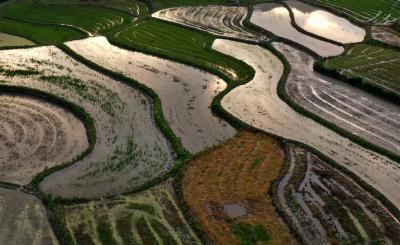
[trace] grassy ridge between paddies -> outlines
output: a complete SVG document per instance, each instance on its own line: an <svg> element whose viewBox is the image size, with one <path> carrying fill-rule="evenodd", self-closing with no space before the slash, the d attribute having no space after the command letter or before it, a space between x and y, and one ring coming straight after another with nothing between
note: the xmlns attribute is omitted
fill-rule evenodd
<svg viewBox="0 0 400 245"><path fill-rule="evenodd" d="M0 18L0 32L2 32L20 36L31 40L37 44L42 45L47 45L60 44L67 41L84 38L86 34L80 31L68 28L69 27L53 26L45 25L23 22L15 20L3 18Z"/></svg>
<svg viewBox="0 0 400 245"><path fill-rule="evenodd" d="M69 4L78 5L97 6L117 10L123 12L128 13L135 16L139 16L147 13L148 9L145 3L141 1L131 0L88 0L84 1L80 0L38 0L36 1L44 4L55 5L65 5Z"/></svg>
<svg viewBox="0 0 400 245"><path fill-rule="evenodd" d="M306 2L313 4L320 5L339 12L343 13L357 21L362 22L366 22L376 24L389 24L394 22L400 18L400 2L396 0L307 0Z"/></svg>
<svg viewBox="0 0 400 245"><path fill-rule="evenodd" d="M181 6L191 6L202 5L221 4L225 4L231 2L228 0L152 0L153 8L156 10L172 7Z"/></svg>
<svg viewBox="0 0 400 245"><path fill-rule="evenodd" d="M62 5L49 5L37 3L32 0L20 0L12 4L6 6L0 10L0 15L12 18L28 21L34 23L42 23L58 25L67 25L78 30L80 29L94 34L98 34L106 32L112 29L126 24L132 22L133 17L127 14L109 9L92 6Z"/></svg>
<svg viewBox="0 0 400 245"><path fill-rule="evenodd" d="M253 77L254 73L253 69L243 62L237 60L212 50L211 47L215 38L210 35L201 32L186 29L177 25L154 19L149 18L141 22L129 26L119 31L112 32L107 36L110 42L124 48L140 51L169 59L176 60L180 62L207 70L212 70L214 74L218 75L224 79L232 80L237 82L242 81L248 81Z"/></svg>
<svg viewBox="0 0 400 245"><path fill-rule="evenodd" d="M316 64L316 68L322 70L325 68L327 73L338 74L343 76L357 86L363 87L371 92L382 96L395 102L400 103L400 50L391 49L381 46L366 44L361 44L353 47L344 55L326 60L323 64Z"/></svg>

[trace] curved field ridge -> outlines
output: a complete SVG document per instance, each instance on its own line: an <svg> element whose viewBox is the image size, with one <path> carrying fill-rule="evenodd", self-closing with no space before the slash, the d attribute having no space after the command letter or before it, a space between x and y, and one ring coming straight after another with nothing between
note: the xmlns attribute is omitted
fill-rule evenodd
<svg viewBox="0 0 400 245"><path fill-rule="evenodd" d="M173 191L169 184L164 184L134 195L129 195L117 197L110 200L97 201L86 204L79 204L64 206L60 206L56 209L56 213L71 236L74 244L102 244L106 245L115 244L168 244L172 245L176 244L193 245L201 243L186 221L182 213L174 200Z"/></svg>
<svg viewBox="0 0 400 245"><path fill-rule="evenodd" d="M104 7L121 11L130 13L131 15L138 16L148 13L148 7L142 2L134 0L35 0L38 2L46 4L55 5L65 5L69 4L78 5L90 5Z"/></svg>
<svg viewBox="0 0 400 245"><path fill-rule="evenodd" d="M190 152L195 153L219 143L233 136L236 131L230 126L212 114L209 108L213 98L220 92L226 88L226 83L217 77L194 68L174 62L137 52L128 51L117 47L110 44L105 37L96 37L77 41L68 42L66 45L79 54L99 65L107 69L117 72L142 83L151 88L160 96L162 103L164 113L166 118L171 125L176 135L181 138L183 144Z"/></svg>
<svg viewBox="0 0 400 245"><path fill-rule="evenodd" d="M213 43L213 48L218 51L242 60L252 66L256 72L254 79L247 84L237 87L225 96L221 103L226 110L243 121L253 126L271 133L306 144L316 149L357 175L376 189L389 199L396 207L400 208L400 196L397 191L400 186L400 168L398 164L381 155L363 148L342 137L318 123L297 113L278 97L277 92L278 84L285 68L280 60L269 51L258 46L240 43L232 41L218 39Z"/></svg>
<svg viewBox="0 0 400 245"><path fill-rule="evenodd" d="M265 37L248 32L244 26L243 23L248 13L247 7L214 6L198 6L194 7L181 7L165 9L152 14L152 17L158 18L198 29L215 35L253 41L261 41L265 39Z"/></svg>
<svg viewBox="0 0 400 245"><path fill-rule="evenodd" d="M5 33L1 33L0 31L0 49L1 47L5 47L28 46L33 46L36 44L28 39L21 37Z"/></svg>
<svg viewBox="0 0 400 245"><path fill-rule="evenodd" d="M322 244L334 244L338 243L349 244L396 244L400 239L400 224L384 206L369 193L357 184L349 177L343 174L306 150L290 145L289 150L289 168L278 185L278 201L285 215L289 218L290 222L301 237L305 244L315 245Z"/></svg>
<svg viewBox="0 0 400 245"><path fill-rule="evenodd" d="M298 43L308 48L313 51L317 54L324 57L340 55L344 51L343 47L326 42L307 35L300 32L293 27L291 23L291 18L287 9L280 4L276 3L262 3L254 5L254 9L251 17L250 22L266 30L271 32L276 35L290 40Z"/></svg>
<svg viewBox="0 0 400 245"><path fill-rule="evenodd" d="M43 100L23 95L0 94L0 180L17 184L25 184L29 183L33 176L42 171L47 167L51 167L72 160L88 147L88 141L86 137L85 128L81 121L70 112L59 106L53 105Z"/></svg>
<svg viewBox="0 0 400 245"><path fill-rule="evenodd" d="M353 24L345 18L338 16L322 9L296 0L289 0L284 2L289 6L293 13L296 24L305 30L316 35L338 42L345 44L346 43L352 43L359 42L363 41L366 34L365 30Z"/></svg>
<svg viewBox="0 0 400 245"><path fill-rule="evenodd" d="M47 215L46 210L41 201L33 195L27 194L19 191L0 187L0 215L1 219L0 226L0 244L15 245L57 245L59 244L47 219Z"/></svg>
<svg viewBox="0 0 400 245"><path fill-rule="evenodd" d="M386 25L391 24L395 22L400 18L400 2L397 0L307 0L307 2L312 3L317 3L330 8L337 10L361 22L367 22L380 25Z"/></svg>
<svg viewBox="0 0 400 245"><path fill-rule="evenodd" d="M261 132L253 133L244 131L240 133L233 138L214 148L201 153L189 163L183 174L182 183L183 196L185 201L193 214L202 226L204 230L215 244L229 244L236 245L240 244L239 239L232 231L233 224L244 223L251 225L263 225L271 238L268 244L275 245L288 244L296 244L290 233L288 228L281 220L272 203L272 197L269 193L271 183L277 179L284 165L284 153L277 140Z"/></svg>
<svg viewBox="0 0 400 245"><path fill-rule="evenodd" d="M328 59L325 63L327 67L340 71L340 73L348 77L360 77L365 81L393 92L400 94L400 51L367 44L360 44L351 48L345 55L331 59Z"/></svg>
<svg viewBox="0 0 400 245"><path fill-rule="evenodd" d="M96 128L97 140L92 152L84 158L76 162L71 166L52 174L44 179L40 186L43 191L64 197L97 197L116 194L141 186L148 181L168 171L175 157L170 145L153 121L152 104L147 98L136 90L122 83L100 74L77 62L56 48L52 46L28 49L0 51L0 66L7 71L8 76L0 74L0 79L6 84L28 87L47 92L79 105L93 118Z"/></svg>
<svg viewBox="0 0 400 245"><path fill-rule="evenodd" d="M388 27L376 26L372 26L371 29L371 34L373 39L380 41L384 43L400 47L400 32Z"/></svg>
<svg viewBox="0 0 400 245"><path fill-rule="evenodd" d="M291 67L291 71L286 82L286 88L287 94L296 100L296 102L316 114L377 145L390 150L395 153L400 153L400 108L396 105L383 100L375 96L340 81L319 75L313 72L314 59L305 53L288 45L281 43L273 43L274 47L283 54L288 61Z"/></svg>

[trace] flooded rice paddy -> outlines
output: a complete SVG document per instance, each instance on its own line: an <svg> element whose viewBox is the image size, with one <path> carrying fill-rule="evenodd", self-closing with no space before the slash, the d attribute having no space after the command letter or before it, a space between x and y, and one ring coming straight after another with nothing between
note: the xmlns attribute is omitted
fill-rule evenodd
<svg viewBox="0 0 400 245"><path fill-rule="evenodd" d="M290 222L306 244L333 244L337 243L350 244L396 244L400 238L400 223L378 200L348 177L332 167L308 151L290 144L288 148L289 156L289 169L279 183L278 188L278 202Z"/></svg>
<svg viewBox="0 0 400 245"><path fill-rule="evenodd" d="M210 147L226 140L234 135L236 131L231 126L220 119L213 115L210 108L212 100L216 95L226 88L226 84L222 79L189 66L137 52L128 51L117 47L110 44L105 37L96 37L67 43L67 45L77 53L107 69L120 73L141 83L151 88L160 96L165 117L170 124L176 135L181 138L183 144L190 152L195 153ZM103 49L105 52L98 51Z"/></svg>
<svg viewBox="0 0 400 245"><path fill-rule="evenodd" d="M226 40L218 39L213 43L213 49L220 52L242 60L254 68L256 73L252 81L233 90L224 97L221 103L226 110L243 121L262 130L290 139L301 142L313 147L353 172L387 197L396 207L400 207L400 198L396 190L400 185L400 168L398 164L381 155L363 148L310 119L297 113L278 97L277 92L278 83L283 73L284 67L280 60L269 51L258 46Z"/></svg>
<svg viewBox="0 0 400 245"><path fill-rule="evenodd" d="M353 24L345 18L338 16L322 9L296 0L290 0L285 2L290 8L292 10L296 24L303 29L309 32L322 37L335 41L342 43L352 43L359 42L363 41L366 34L365 30Z"/></svg>
<svg viewBox="0 0 400 245"><path fill-rule="evenodd" d="M197 237L188 224L174 199L175 199L170 183L167 183L160 186L154 187L139 194L135 194L117 197L109 200L98 201L82 204L59 206L57 212L60 218L65 225L75 244L117 244L202 244ZM102 231L100 227L104 228Z"/></svg>
<svg viewBox="0 0 400 245"><path fill-rule="evenodd" d="M24 193L20 191L0 187L0 215L1 219L0 226L0 244L15 245L58 245L58 242L47 218L47 212L41 200L30 194Z"/></svg>
<svg viewBox="0 0 400 245"><path fill-rule="evenodd" d="M34 46L35 44L35 43L28 39L21 37L5 33L1 33L0 31L0 48L3 47L8 47L27 46Z"/></svg>
<svg viewBox="0 0 400 245"><path fill-rule="evenodd" d="M269 31L278 36L289 39L302 45L310 49L319 55L325 57L338 55L344 52L344 48L340 46L329 43L304 34L300 32L293 27L291 23L291 18L288 11L285 7L280 4L276 3L263 3L254 5L254 9L251 17L250 22L256 25Z"/></svg>
<svg viewBox="0 0 400 245"><path fill-rule="evenodd" d="M204 31L215 35L253 41L259 41L266 38L260 35L256 35L246 30L243 23L248 13L247 7L219 6L197 6L195 7L182 7L165 9L152 14L153 17L177 23Z"/></svg>
<svg viewBox="0 0 400 245"><path fill-rule="evenodd" d="M140 186L156 176L168 171L174 159L174 154L168 142L153 122L152 102L136 90L120 82L111 79L77 62L53 46L19 50L0 51L0 66L12 75L2 74L0 79L6 84L22 86L38 89L53 94L82 107L93 118L96 128L97 141L92 152L87 156L72 165L45 178L40 187L43 191L66 197L96 197L115 194Z"/></svg>
<svg viewBox="0 0 400 245"><path fill-rule="evenodd" d="M388 27L376 26L372 26L371 29L371 34L373 39L380 41L384 43L400 47L400 32L399 32Z"/></svg>
<svg viewBox="0 0 400 245"><path fill-rule="evenodd" d="M88 147L88 143L85 128L81 121L70 112L61 107L31 96L14 94L0 94L0 180L17 184L28 184L35 175L42 171L47 167L51 167L72 160Z"/></svg>
<svg viewBox="0 0 400 245"><path fill-rule="evenodd" d="M362 90L351 86L343 82L318 74L313 71L314 58L299 50L291 46L281 43L273 43L274 47L285 56L291 66L291 70L286 82L286 88L287 94L297 102L308 110L375 144L399 154L400 150L400 110L398 106Z"/></svg>

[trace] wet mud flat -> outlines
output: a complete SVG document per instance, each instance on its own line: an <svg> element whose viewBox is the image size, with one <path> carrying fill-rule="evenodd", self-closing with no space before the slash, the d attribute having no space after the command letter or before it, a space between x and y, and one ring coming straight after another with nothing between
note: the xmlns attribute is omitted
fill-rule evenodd
<svg viewBox="0 0 400 245"><path fill-rule="evenodd" d="M344 51L344 47L340 46L323 41L307 35L300 32L293 27L291 23L291 18L287 9L287 8L280 4L276 3L261 3L255 5L250 21L252 23L280 37L286 38L290 40L298 43L308 48L313 51L317 54L323 57L334 56L339 55Z"/></svg>
<svg viewBox="0 0 400 245"><path fill-rule="evenodd" d="M152 14L152 17L161 19L198 29L215 35L240 39L248 41L260 41L265 39L265 37L251 33L244 27L243 23L248 14L248 10L247 7L219 6L198 6L194 7L181 7L165 9Z"/></svg>
<svg viewBox="0 0 400 245"><path fill-rule="evenodd" d="M379 26L372 26L371 29L371 34L373 39L380 41L384 43L400 47L400 32L397 31L389 27Z"/></svg>
<svg viewBox="0 0 400 245"><path fill-rule="evenodd" d="M120 73L145 85L153 89L161 99L164 116L170 124L176 135L181 138L183 144L190 152L195 153L210 147L224 141L232 136L237 132L230 125L213 115L210 108L212 100L215 96L226 88L226 83L221 79L213 75L185 65L137 52L129 51L110 44L105 37L97 37L66 43L69 47L79 54L107 69Z"/></svg>
<svg viewBox="0 0 400 245"><path fill-rule="evenodd" d="M60 206L57 208L56 212L64 226L71 236L75 244L202 244L199 240L188 224L174 199L174 194L171 186L168 182L160 186L154 187L138 194L126 195L100 201L95 201L85 204L80 204Z"/></svg>
<svg viewBox="0 0 400 245"><path fill-rule="evenodd" d="M74 114L60 106L48 102L43 99L21 94L5 93L0 93L0 179L3 181L18 184L27 184L38 172L42 171L46 168L72 160L85 150L88 146L85 126Z"/></svg>
<svg viewBox="0 0 400 245"><path fill-rule="evenodd" d="M51 193L56 196L69 197L96 197L117 194L142 185L153 178L168 171L175 159L173 150L168 142L154 122L151 102L147 97L131 87L96 72L77 62L55 47L51 46L20 50L8 50L1 51L0 60L0 66L8 72L0 75L6 85L22 86L36 89L52 94L82 107L93 119L96 130L96 143L92 151L87 156L68 167L52 174L44 179L40 186L43 191Z"/></svg>
<svg viewBox="0 0 400 245"><path fill-rule="evenodd" d="M15 245L57 245L59 244L47 219L47 212L41 201L33 195L16 190L0 187L0 215L1 219L0 226L0 244Z"/></svg>
<svg viewBox="0 0 400 245"><path fill-rule="evenodd" d="M265 131L296 141L301 142L314 148L355 174L379 191L397 207L400 207L400 196L397 191L397 187L400 187L400 167L397 163L377 153L365 149L310 119L296 112L283 101L279 97L277 93L278 85L284 70L284 67L280 60L269 51L261 47L227 40L217 39L213 45L213 49L242 60L254 68L256 72L255 77L248 83L235 88L224 97L221 103L224 108L230 113L248 124Z"/></svg>
<svg viewBox="0 0 400 245"><path fill-rule="evenodd" d="M0 32L0 48L3 47L8 47L27 46L33 46L36 44L33 42L25 38L9 34ZM1 4L0 6L1 8Z"/></svg>
<svg viewBox="0 0 400 245"><path fill-rule="evenodd" d="M286 82L286 92L290 96L299 104L308 110L341 127L377 145L390 150L395 153L400 154L400 131L398 130L400 126L400 108L396 105L386 101L378 97L340 81L321 75L313 71L314 58L299 50L291 46L281 43L273 43L274 47L283 54L290 64L291 70Z"/></svg>
<svg viewBox="0 0 400 245"><path fill-rule="evenodd" d="M277 197L280 208L288 219L290 223L306 244L334 244L338 243L351 244L397 244L400 239L400 223L378 200L356 183L349 177L306 150L297 146L289 144L287 148L288 156L288 170L278 184Z"/></svg>

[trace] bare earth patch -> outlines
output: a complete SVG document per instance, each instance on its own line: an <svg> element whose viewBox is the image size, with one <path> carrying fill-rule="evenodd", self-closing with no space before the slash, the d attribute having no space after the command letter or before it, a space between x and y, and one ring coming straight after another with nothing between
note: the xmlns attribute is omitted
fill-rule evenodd
<svg viewBox="0 0 400 245"><path fill-rule="evenodd" d="M245 222L249 224L260 224L264 226L271 237L270 244L293 244L294 242L286 226L279 217L272 203L272 198L268 192L273 181L277 178L284 163L284 154L277 141L272 138L261 133L243 132L214 149L207 150L194 158L185 170L182 185L185 200L192 212L212 241L218 244L239 244L239 240L232 231L232 225L239 222Z"/></svg>
<svg viewBox="0 0 400 245"><path fill-rule="evenodd" d="M373 38L374 39L391 45L398 46L400 47L400 32L397 31L389 27L379 26L372 26L371 29L371 34Z"/></svg>

